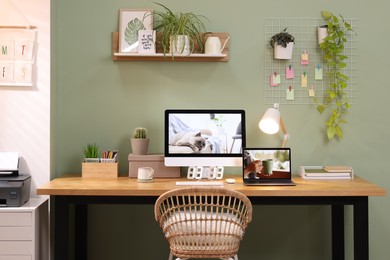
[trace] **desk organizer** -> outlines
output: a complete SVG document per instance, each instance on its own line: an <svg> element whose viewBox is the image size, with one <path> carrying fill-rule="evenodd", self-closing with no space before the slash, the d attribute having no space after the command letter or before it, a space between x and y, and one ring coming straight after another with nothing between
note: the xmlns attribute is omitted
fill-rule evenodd
<svg viewBox="0 0 390 260"><path fill-rule="evenodd" d="M161 154L139 155L129 154L128 158L129 164L129 178L137 178L138 172L138 167L150 167L154 169L154 178L176 178L180 177L180 167L166 167L164 164L164 156L165 155Z"/></svg>
<svg viewBox="0 0 390 260"><path fill-rule="evenodd" d="M109 161L111 162L103 162L97 163L83 162L82 165L82 177L88 178L101 177L117 178L118 176L118 162L113 162ZM107 160L114 160L112 159L104 159Z"/></svg>

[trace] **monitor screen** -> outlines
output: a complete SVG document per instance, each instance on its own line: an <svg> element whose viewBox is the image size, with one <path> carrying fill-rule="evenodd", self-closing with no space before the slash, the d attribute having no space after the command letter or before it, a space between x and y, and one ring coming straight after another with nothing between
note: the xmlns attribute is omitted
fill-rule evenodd
<svg viewBox="0 0 390 260"><path fill-rule="evenodd" d="M179 110L165 110L165 127L164 131L165 139L164 143L165 165L170 166L242 166L242 148L245 147L245 112L242 110L217 110L213 109L193 110Z"/></svg>

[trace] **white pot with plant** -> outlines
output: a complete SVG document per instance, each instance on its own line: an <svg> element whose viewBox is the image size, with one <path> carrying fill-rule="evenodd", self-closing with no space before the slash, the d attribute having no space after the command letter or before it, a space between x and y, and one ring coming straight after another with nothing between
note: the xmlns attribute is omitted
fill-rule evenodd
<svg viewBox="0 0 390 260"><path fill-rule="evenodd" d="M295 40L293 36L287 32L287 26L283 31L271 37L270 44L274 50L274 58L277 59L292 59L293 50L295 42Z"/></svg>
<svg viewBox="0 0 390 260"><path fill-rule="evenodd" d="M203 20L207 19L205 16L192 13L180 13L182 12L175 13L163 4L155 3L164 9L164 11L154 11L154 14L157 18L154 23L154 28L157 32L161 32L161 42L162 50L164 54L170 53L172 56L177 55L188 55L193 52L195 44L197 44L202 52L204 47L203 38L201 33L206 31Z"/></svg>
<svg viewBox="0 0 390 260"><path fill-rule="evenodd" d="M83 147L84 161L85 162L89 163L93 162L94 163L99 162L100 153L98 145L94 144L87 144L87 145Z"/></svg>
<svg viewBox="0 0 390 260"><path fill-rule="evenodd" d="M149 143L149 139L147 137L146 129L142 127L137 127L134 131L134 132L131 139L131 145L133 154L139 155L143 155L147 154L148 147Z"/></svg>

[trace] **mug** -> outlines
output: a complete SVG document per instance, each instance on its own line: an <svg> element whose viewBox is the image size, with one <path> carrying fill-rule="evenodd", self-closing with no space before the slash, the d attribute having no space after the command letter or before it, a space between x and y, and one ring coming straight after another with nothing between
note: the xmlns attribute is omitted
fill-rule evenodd
<svg viewBox="0 0 390 260"><path fill-rule="evenodd" d="M273 174L273 160L271 159L267 159L262 161L262 164L265 170L265 175L268 175L269 176Z"/></svg>
<svg viewBox="0 0 390 260"><path fill-rule="evenodd" d="M139 167L138 169L138 173L137 178L138 176L138 181L143 182L145 182L152 181L154 176L154 169L150 167Z"/></svg>
<svg viewBox="0 0 390 260"><path fill-rule="evenodd" d="M221 54L222 49L221 42L219 38L220 37L211 36L209 37L208 37L205 43L205 54Z"/></svg>

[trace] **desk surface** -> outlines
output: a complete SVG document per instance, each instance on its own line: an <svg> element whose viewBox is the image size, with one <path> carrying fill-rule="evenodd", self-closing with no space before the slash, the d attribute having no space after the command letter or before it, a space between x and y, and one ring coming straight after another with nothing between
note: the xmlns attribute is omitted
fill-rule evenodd
<svg viewBox="0 0 390 260"><path fill-rule="evenodd" d="M139 183L136 179L127 177L109 178L86 178L71 176L64 176L53 180L37 189L37 195L68 196L158 196L169 190L185 186L176 186L175 181L184 179L156 179L150 183ZM226 175L225 178L236 178L236 184L230 184L224 183L224 187L230 188L239 191L248 196L307 196L305 197L315 196L386 196L386 190L357 176L351 180L306 180L297 176L292 179L298 185L294 186L247 186L242 183L241 176L233 175Z"/></svg>

